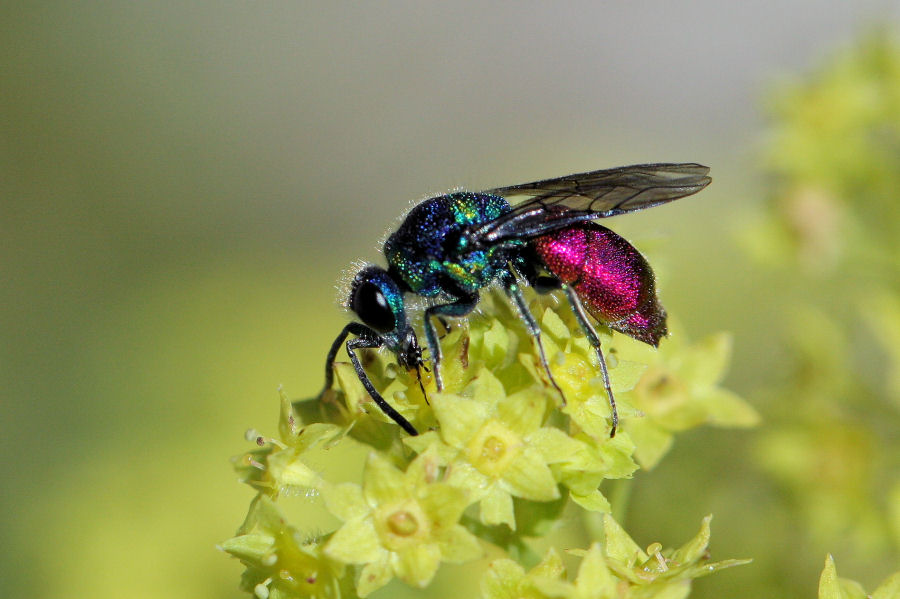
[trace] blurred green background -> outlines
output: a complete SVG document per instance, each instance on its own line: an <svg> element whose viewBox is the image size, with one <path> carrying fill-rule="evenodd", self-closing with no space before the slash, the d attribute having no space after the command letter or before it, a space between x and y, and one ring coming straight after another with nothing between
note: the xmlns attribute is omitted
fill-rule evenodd
<svg viewBox="0 0 900 599"><path fill-rule="evenodd" d="M237 483L227 458L245 450L244 429L274 427L280 384L293 397L311 396L320 389L325 352L346 319L335 306L333 285L353 259L377 259L376 242L411 202L458 185L479 189L616 165L652 161L697 161L711 166L715 183L697 197L610 224L646 251L660 275L661 298L694 338L723 329L736 335L729 386L752 401L768 418L761 429L739 433L701 429L682 436L661 466L636 481L627 528L640 543L681 544L712 511L714 558L753 557L756 562L697 583L697 596L812 596L826 551L834 552L840 573L873 586L897 567L900 532L896 461L878 443L897 429L897 357L890 327L863 329L848 314L870 299L888 315L900 285L895 257L875 244L856 263L885 262L848 280L839 268L806 269L779 223L778 198L794 177L808 184L819 168L778 169L816 145L781 145L778 121L792 118L789 86L847 50L871 25L900 22L897 3L871 0L842 4L811 0L791 3L530 3L376 4L280 2L123 3L6 3L0 10L0 228L3 240L0 378L0 477L0 597L238 597L239 564L214 549L239 526L252 493ZM826 449L847 461L822 509L808 457ZM808 426L796 416L814 412L823 392L802 382L823 384L841 406ZM883 243L890 243L898 216L883 212ZM848 421L874 404L884 407L857 427ZM849 287L874 290L865 298L839 294ZM887 112L888 152L899 155ZM846 372L838 382L818 376Z"/></svg>

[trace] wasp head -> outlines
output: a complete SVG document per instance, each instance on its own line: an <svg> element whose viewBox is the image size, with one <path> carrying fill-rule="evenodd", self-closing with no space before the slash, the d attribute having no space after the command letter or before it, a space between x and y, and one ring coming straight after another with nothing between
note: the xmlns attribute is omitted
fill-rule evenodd
<svg viewBox="0 0 900 599"><path fill-rule="evenodd" d="M347 305L356 314L360 321L377 335L382 344L395 354L400 365L406 369L418 368L424 364L417 337L406 316L402 291L396 281L383 268L369 265L359 271L352 282Z"/></svg>

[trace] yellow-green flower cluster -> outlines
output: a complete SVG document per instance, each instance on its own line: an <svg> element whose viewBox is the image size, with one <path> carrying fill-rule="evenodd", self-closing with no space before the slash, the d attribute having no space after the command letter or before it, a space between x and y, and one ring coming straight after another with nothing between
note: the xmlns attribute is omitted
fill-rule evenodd
<svg viewBox="0 0 900 599"><path fill-rule="evenodd" d="M527 552L526 538L544 533L560 520L568 499L587 510L607 513L611 507L599 488L606 479L630 478L640 464L654 465L669 448L672 433L702 424L748 425L756 415L743 401L717 386L728 359L728 340L722 336L695 346L677 345L660 353L622 336L602 335L621 418L619 433L610 438L610 408L594 351L576 325L570 311L547 300L535 300L553 376L562 390L562 396L548 381L525 327L503 302L486 297L481 308L496 317L476 316L457 324L442 337L444 390L437 393L430 373L401 370L389 353L370 351L360 353L367 372L382 395L422 433L410 437L376 408L349 363L335 363L336 388L313 400L291 403L284 395L278 439L252 436L260 446L235 460L239 474L258 494L244 527L222 547L245 562L244 588L262 597L366 597L395 578L419 589L430 584L441 564L471 562L489 551ZM555 574L545 576L547 596L579 596L575 590L600 573L623 584L633 579L688 581L700 573L680 565L698 563L694 555L650 556L623 544L624 533L609 518L605 545L588 550L579 575L571 584ZM273 501L299 495L320 499L337 524L313 541L305 541L275 508ZM309 455L347 445L367 448L362 482L335 482ZM663 571L647 579L642 563L659 559ZM556 571L558 558L549 557L544 569ZM513 572L504 561L491 572ZM656 596L652 584L641 597Z"/></svg>
<svg viewBox="0 0 900 599"><path fill-rule="evenodd" d="M445 482L437 480L439 472L438 460L432 451L426 451L413 460L403 473L377 453L370 453L365 469L363 486L349 483L326 487L327 507L345 523L329 539L324 550L326 555L338 562L362 566L357 585L357 592L364 597L396 577L413 586L424 587L432 580L441 562L461 563L481 557L483 551L478 539L458 522L469 502L464 491Z"/></svg>
<svg viewBox="0 0 900 599"><path fill-rule="evenodd" d="M658 598L673 599L687 596L693 579L708 575L725 568L750 562L746 560L709 561L710 516L704 519L699 534L677 550L663 550L659 543L652 544L644 552L610 515L604 515L604 541L592 544L588 550L573 550L569 552L581 556L582 560L574 580L570 582L565 577L565 568L559 554L551 548L542 561L528 572L513 560L505 559L492 563L482 583L482 599L564 599L597 599L614 598L645 599Z"/></svg>
<svg viewBox="0 0 900 599"><path fill-rule="evenodd" d="M819 599L895 599L900 596L900 570L889 577L872 593L868 594L858 582L838 577L833 557L828 555L819 582Z"/></svg>
<svg viewBox="0 0 900 599"><path fill-rule="evenodd" d="M896 36L881 30L837 54L815 73L779 86L770 103L770 112L774 118L763 158L777 186L769 199L770 217L746 232L745 242L755 255L774 265L804 267L807 273L830 274L851 262L864 262L869 278L893 279L900 261L900 219L896 219L896 192L900 184L897 147L900 142L900 42Z"/></svg>
<svg viewBox="0 0 900 599"><path fill-rule="evenodd" d="M900 554L900 436L900 323L900 219L896 218L900 165L900 37L880 29L843 48L811 73L778 87L771 104L771 133L764 156L774 184L761 223L744 231L748 247L783 281L783 269L789 269L787 291L780 294L782 321L772 325L782 343L776 352L779 377L766 383L764 406L769 427L757 440L756 458L762 469L777 483L779 506L798 527L772 546L786 548L799 538L827 547L840 546L862 564L895 564ZM778 561L789 559L790 549Z"/></svg>
<svg viewBox="0 0 900 599"><path fill-rule="evenodd" d="M345 563L331 559L323 553L322 545L314 539L307 538L295 528L289 525L272 500L264 494L260 494L253 501L246 519L236 536L222 543L221 548L242 561L246 567L242 580L242 588L252 593L259 599L286 599L300 597L323 599L336 599L353 596L352 586L345 575Z"/></svg>

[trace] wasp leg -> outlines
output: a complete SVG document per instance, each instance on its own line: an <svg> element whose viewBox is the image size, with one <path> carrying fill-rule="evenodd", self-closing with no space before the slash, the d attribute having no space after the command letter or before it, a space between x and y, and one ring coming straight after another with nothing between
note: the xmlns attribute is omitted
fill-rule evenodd
<svg viewBox="0 0 900 599"><path fill-rule="evenodd" d="M418 435L418 431L379 394L365 372L354 350L365 348L377 348L383 344L378 335L366 326L359 323L352 322L346 325L333 343L326 360L326 367L325 386L322 393L330 389L333 383L333 366L338 352L345 339L351 334L358 336L346 342L346 349L359 379L369 394L381 410L409 434L414 436Z"/></svg>
<svg viewBox="0 0 900 599"><path fill-rule="evenodd" d="M583 330L589 342L594 348L598 355L604 386L607 393L611 411L611 427L610 438L614 437L616 433L618 425L618 417L616 404L605 359L601 347L600 341L595 329L590 322L586 313L576 292L570 286L563 284L562 287L566 294L575 316Z"/></svg>
<svg viewBox="0 0 900 599"><path fill-rule="evenodd" d="M444 334L439 336L442 338L449 334L451 331L451 322L447 319L442 317L438 317L438 321L444 329Z"/></svg>
<svg viewBox="0 0 900 599"><path fill-rule="evenodd" d="M417 378L418 384L423 395L426 405L430 405L422 380L421 374L421 370L424 366L417 364L416 367ZM426 372L428 371L426 367Z"/></svg>
<svg viewBox="0 0 900 599"><path fill-rule="evenodd" d="M418 431L378 393L369 379L359 360L354 350L366 348L376 348L382 346L382 341L378 338L363 336L352 340L348 340L346 344L347 351L359 379L369 394L381 410L409 434L414 436L418 435Z"/></svg>
<svg viewBox="0 0 900 599"><path fill-rule="evenodd" d="M431 318L435 316L452 316L456 317L468 315L475 307L479 298L477 292L463 296L451 303L432 306L425 311L424 324L427 345L430 352L434 370L435 383L439 392L444 388L440 372L440 363L442 356L440 344Z"/></svg>
<svg viewBox="0 0 900 599"><path fill-rule="evenodd" d="M529 332L534 339L542 365L552 385L557 391L562 399L562 404L566 406L566 399L564 394L552 374L540 336L541 332L539 326L535 320L528 307L520 287L516 284L514 276L510 273L508 277L504 277L503 283L504 289L509 297L516 306L521 317L525 322Z"/></svg>
<svg viewBox="0 0 900 599"><path fill-rule="evenodd" d="M333 343L326 358L325 375L325 384L322 393L331 388L333 384L334 372L333 367L338 352L347 336L351 334L362 337L371 337L371 332L368 328L361 324L356 322L351 322L344 327Z"/></svg>
<svg viewBox="0 0 900 599"><path fill-rule="evenodd" d="M555 277L547 276L538 276L529 282L538 294L545 295L557 290L561 289L562 285L561 281Z"/></svg>

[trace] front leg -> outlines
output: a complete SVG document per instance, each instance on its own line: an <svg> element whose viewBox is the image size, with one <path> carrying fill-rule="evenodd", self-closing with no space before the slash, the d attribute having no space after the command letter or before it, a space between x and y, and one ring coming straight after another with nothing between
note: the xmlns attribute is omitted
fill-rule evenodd
<svg viewBox="0 0 900 599"><path fill-rule="evenodd" d="M380 338L369 336L361 336L347 341L346 348L359 380L379 408L410 435L415 436L419 433L408 420L407 420L386 401L375 388L361 364L355 352L356 349L373 348L381 347L383 343Z"/></svg>
<svg viewBox="0 0 900 599"><path fill-rule="evenodd" d="M372 331L360 323L355 322L351 322L344 327L333 343L327 356L325 370L325 384L320 396L333 386L334 370L334 364L337 354L345 339L351 334L360 337L372 337Z"/></svg>
<svg viewBox="0 0 900 599"><path fill-rule="evenodd" d="M442 357L441 349L432 320L433 316L449 316L458 317L467 315L474 309L479 299L478 293L472 293L463 296L450 303L431 306L425 311L424 322L425 335L433 366L435 381L438 392L444 388L440 372L440 364Z"/></svg>
<svg viewBox="0 0 900 599"><path fill-rule="evenodd" d="M351 322L345 326L333 343L326 360L325 385L320 396L330 389L333 383L334 375L334 364L337 354L345 339L350 335L356 335L355 339L347 340L345 346L359 380L379 408L409 434L414 436L418 434L417 430L382 397L370 380L355 352L358 349L382 347L383 343L381 336L361 323Z"/></svg>

